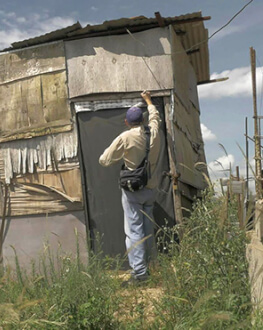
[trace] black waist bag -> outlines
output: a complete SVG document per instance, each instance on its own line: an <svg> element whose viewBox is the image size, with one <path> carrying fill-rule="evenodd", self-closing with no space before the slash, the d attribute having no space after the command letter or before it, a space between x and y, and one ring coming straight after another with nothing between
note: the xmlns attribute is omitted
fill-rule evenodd
<svg viewBox="0 0 263 330"><path fill-rule="evenodd" d="M147 172L148 164L148 156L150 148L150 132L149 127L145 127L146 139L146 156L138 167L134 170L130 170L125 167L125 165L123 165L121 170L120 172L119 185L121 189L127 190L132 192L137 191L143 188L147 185L148 179L148 170Z"/></svg>

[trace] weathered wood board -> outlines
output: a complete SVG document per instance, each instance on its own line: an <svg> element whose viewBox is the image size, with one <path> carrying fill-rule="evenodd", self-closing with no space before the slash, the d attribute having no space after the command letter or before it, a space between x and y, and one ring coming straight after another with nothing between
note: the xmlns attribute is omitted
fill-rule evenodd
<svg viewBox="0 0 263 330"><path fill-rule="evenodd" d="M49 173L45 172L41 173L27 174L22 177L14 178L10 187L10 199L8 205L8 215L13 216L35 214L42 214L66 211L79 210L83 208L82 203L81 178L79 167L71 170ZM2 202L1 204L0 213L2 210Z"/></svg>
<svg viewBox="0 0 263 330"><path fill-rule="evenodd" d="M63 40L59 42L53 43L23 49L1 54L0 57L0 84L5 84L10 82L15 81L45 73L50 72L61 70L65 70L65 64L64 47Z"/></svg>
<svg viewBox="0 0 263 330"><path fill-rule="evenodd" d="M14 139L23 139L23 129L36 128L49 124L51 128L56 121L70 119L71 115L68 102L67 83L64 50L64 46L63 42L58 42L47 45L38 46L6 53L0 55L0 142L7 134L11 140L10 132L14 134ZM42 130L37 130L33 136L43 135ZM18 130L20 134L16 134Z"/></svg>
<svg viewBox="0 0 263 330"><path fill-rule="evenodd" d="M71 116L67 100L66 75L66 71L59 73L52 73L23 80L0 86L0 114L1 118L0 125L0 136L12 131L20 130L23 128L38 126L42 124L51 123L63 119L70 119Z"/></svg>
<svg viewBox="0 0 263 330"><path fill-rule="evenodd" d="M171 58L171 49L169 39L169 28L155 28L157 29L132 34L127 31L128 34L105 37L88 38L84 39L65 42L66 55L69 79L69 94L70 98L96 93L108 93L140 91L145 89L152 90L169 89L173 88L173 76Z"/></svg>

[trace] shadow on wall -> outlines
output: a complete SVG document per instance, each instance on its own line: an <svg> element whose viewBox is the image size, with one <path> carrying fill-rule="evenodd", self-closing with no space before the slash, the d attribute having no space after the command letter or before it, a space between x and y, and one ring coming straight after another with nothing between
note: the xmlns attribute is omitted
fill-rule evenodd
<svg viewBox="0 0 263 330"><path fill-rule="evenodd" d="M67 59L69 60L75 57L85 57L98 55L110 53L118 55L125 54L138 57L149 57L158 56L166 54L167 55L171 53L168 37L169 37L169 28L168 27L160 29L159 28L132 34L127 31L128 34L111 36L106 36L82 39L66 42L66 49Z"/></svg>

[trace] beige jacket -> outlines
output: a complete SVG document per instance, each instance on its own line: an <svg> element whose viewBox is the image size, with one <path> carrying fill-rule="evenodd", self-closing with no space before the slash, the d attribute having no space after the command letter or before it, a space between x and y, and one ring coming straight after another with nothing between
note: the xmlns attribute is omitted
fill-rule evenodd
<svg viewBox="0 0 263 330"><path fill-rule="evenodd" d="M103 166L109 166L114 163L123 158L125 164L128 169L133 170L137 168L140 164L145 156L146 152L146 138L143 125L138 125L120 134L104 152L99 159L99 163ZM151 134L149 159L150 165L151 177L148 181L147 188L154 189L157 185L157 181L156 166L159 154L160 146L159 130L160 124L160 117L158 111L154 105L148 105L149 119L148 125L150 128Z"/></svg>

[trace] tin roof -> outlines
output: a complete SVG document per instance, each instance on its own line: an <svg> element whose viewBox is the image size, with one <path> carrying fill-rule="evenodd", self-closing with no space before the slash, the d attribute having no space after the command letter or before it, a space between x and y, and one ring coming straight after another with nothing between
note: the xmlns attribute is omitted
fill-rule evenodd
<svg viewBox="0 0 263 330"><path fill-rule="evenodd" d="M81 24L77 21L76 23L68 27L53 31L49 33L22 41L12 43L12 48L7 49L5 50L10 50L23 48L32 46L49 42L60 40L67 38L68 34L73 32L82 28Z"/></svg>
<svg viewBox="0 0 263 330"><path fill-rule="evenodd" d="M164 26L173 25L176 32L180 37L183 45L189 56L197 77L197 82L206 81L210 79L209 64L208 39L208 31L205 29L203 21L211 18L209 17L202 17L202 12L195 12L195 13L172 17L163 18L159 13L155 13L156 18L147 18L143 16L106 21L101 24L95 25L88 25L82 28L79 22L65 28L50 32L44 35L18 42L13 43L11 48L7 50L14 50L59 40L68 40L91 37L112 35L128 33L129 32L133 33L157 27Z"/></svg>

